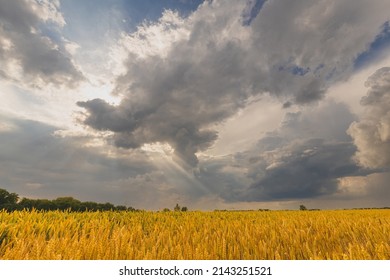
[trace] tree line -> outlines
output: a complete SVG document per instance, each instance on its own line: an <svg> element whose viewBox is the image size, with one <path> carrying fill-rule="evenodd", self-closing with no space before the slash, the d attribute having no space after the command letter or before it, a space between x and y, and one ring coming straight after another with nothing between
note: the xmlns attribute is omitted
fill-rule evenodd
<svg viewBox="0 0 390 280"><path fill-rule="evenodd" d="M34 209L39 210L44 210L48 211L53 210L66 210L78 212L93 211L139 211L132 207L128 207L121 205L114 205L110 203L99 203L90 201L82 202L72 197L59 197L55 199L51 200L47 199L34 199L24 198L20 199L18 194L14 193L11 193L4 189L0 189L0 210L3 209L10 211L21 210L30 210Z"/></svg>

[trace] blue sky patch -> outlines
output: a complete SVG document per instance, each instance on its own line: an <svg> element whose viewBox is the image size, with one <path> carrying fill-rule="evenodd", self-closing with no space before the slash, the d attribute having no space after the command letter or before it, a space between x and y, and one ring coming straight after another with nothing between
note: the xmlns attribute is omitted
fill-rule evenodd
<svg viewBox="0 0 390 280"><path fill-rule="evenodd" d="M178 11L181 16L187 16L191 13L196 10L203 0L188 0L184 1L170 0L157 1L149 0L134 0L130 1L122 0L88 0L78 1L76 6L74 1L70 0L61 0L61 10L67 23L64 28L64 34L69 38L78 42L84 42L104 40L107 34L118 32L120 30L130 33L135 31L138 25L145 21L157 21L161 16L164 10L168 9Z"/></svg>
<svg viewBox="0 0 390 280"><path fill-rule="evenodd" d="M364 52L359 55L356 59L354 63L354 67L355 69L359 69L368 64L371 62L375 61L384 50L390 47L390 25L389 20L382 25L381 32L377 35L375 39L370 45L367 51Z"/></svg>
<svg viewBox="0 0 390 280"><path fill-rule="evenodd" d="M267 0L256 0L255 4L253 5L252 6L249 11L245 11L243 14L243 25L245 26L249 26L251 23L257 16L260 11Z"/></svg>
<svg viewBox="0 0 390 280"><path fill-rule="evenodd" d="M308 67L301 67L297 65L287 65L285 66L279 66L278 70L281 71L286 71L294 75L299 76L303 76L310 72L310 68Z"/></svg>

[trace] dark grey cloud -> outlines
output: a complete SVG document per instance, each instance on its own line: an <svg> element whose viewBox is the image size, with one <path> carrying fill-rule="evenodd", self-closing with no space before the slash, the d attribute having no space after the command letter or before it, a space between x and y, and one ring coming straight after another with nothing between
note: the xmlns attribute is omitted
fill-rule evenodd
<svg viewBox="0 0 390 280"><path fill-rule="evenodd" d="M344 104L328 101L312 108L307 107L296 113L287 113L279 128L266 134L249 150L230 156L211 158L202 161L199 165L197 177L211 192L228 202L260 202L305 199L316 199L337 194L339 190L339 179L348 176L364 176L373 172L359 166L352 158L357 150L351 138L346 132L349 126L356 118Z"/></svg>
<svg viewBox="0 0 390 280"><path fill-rule="evenodd" d="M252 167L250 176L253 176L256 182L251 185L240 198L249 201L261 201L291 199L314 198L320 196L332 194L338 190L338 179L347 176L355 176L363 173L352 159L352 155L357 151L353 144L349 143L327 144L321 140L311 139L304 143L290 148L288 154L281 156L273 165L269 165L261 160ZM260 169L265 170L265 174L259 177L256 169Z"/></svg>
<svg viewBox="0 0 390 280"><path fill-rule="evenodd" d="M364 176L373 172L360 166L354 161L353 157L357 150L351 138L346 132L351 123L356 120L356 116L353 115L345 104L328 101L316 107L310 108L294 113L287 113L279 129L269 133L259 140L254 149L247 154L248 162L248 176L253 179L250 187L237 192L231 199L242 199L252 201L302 199L315 198L334 195L339 191L339 179L349 176Z"/></svg>
<svg viewBox="0 0 390 280"><path fill-rule="evenodd" d="M242 158L240 154L224 156L215 158L203 159L199 164L198 168L194 170L194 175L196 179L205 189L198 189L198 193L193 196L198 197L206 196L215 196L223 199L230 202L235 193L238 193L245 189L251 184L252 180L247 175L248 162L246 157ZM234 201L240 201L235 196Z"/></svg>
<svg viewBox="0 0 390 280"><path fill-rule="evenodd" d="M235 1L226 6L224 1L205 2L189 18L172 20L173 14L164 17L157 23L142 27L143 36L130 34L131 42L144 39L144 48L154 44L148 41L148 32L156 32L156 27L162 26L159 40L169 46L161 53L151 51L152 55L141 56L128 45L129 55L125 65L126 71L116 81L114 93L124 98L119 106L110 105L99 99L77 103L88 111L84 123L95 129L114 132L113 143L119 147L136 148L148 143L159 142L169 143L175 150L176 155L189 165L194 167L198 162L197 153L210 147L217 138L217 133L213 128L246 106L249 98L266 92L289 104L308 104L319 100L324 96L329 85L346 78L352 73L354 59L370 45L388 16L385 7L389 7L388 2L377 0L373 3L364 1L303 1L288 2L275 0L265 2L260 11L249 21L243 22L243 11L248 10L247 2ZM171 41L174 30L180 34L176 40ZM164 29L171 37L164 38Z"/></svg>
<svg viewBox="0 0 390 280"><path fill-rule="evenodd" d="M1 116L2 124L6 124L0 131L0 160L2 168L0 169L1 187L11 190L27 197L54 198L60 196L73 196L83 200L110 201L114 203L131 203L140 198L141 194L136 197L122 197L133 187L131 183L137 176L146 177L148 173L153 173L157 170L150 162L146 154L138 152L123 153L119 151L108 154L108 149L98 149L90 146L91 137L84 136L64 137L57 133L60 128L45 124L37 121L12 119Z"/></svg>
<svg viewBox="0 0 390 280"><path fill-rule="evenodd" d="M243 107L248 96L247 92L239 86L246 77L238 77L237 72L244 70L237 67L241 60L239 48L233 41L223 46L221 51L216 49L211 54L207 53L200 57L187 58L185 62L181 60L185 55L186 50L191 51L192 47L185 42L175 52L181 59L177 60L172 56L171 62L167 63L165 58L153 57L142 60L129 60L128 72L118 80L118 90L127 88L129 96L125 97L119 106L112 106L107 104L102 100L94 100L77 103L87 109L89 113L85 123L96 129L115 131L115 144L121 147L136 148L145 143L156 142L168 142L175 150L176 154L188 164L195 165L198 161L194 153L207 149L217 137L216 131L212 130L209 126L222 121L236 112L238 107ZM208 79L210 73L221 72L221 80Z"/></svg>
<svg viewBox="0 0 390 280"><path fill-rule="evenodd" d="M48 27L52 26L52 33L56 33L56 28L64 23L55 1L53 2L32 0L27 2L21 1L12 1L0 0L0 60L3 66L3 71L7 74L1 76L38 87L42 87L43 84L49 84L60 85L68 87L74 87L79 82L84 79L83 75L77 68L72 60L71 55L67 52L65 47L66 41L62 39L53 40L53 36L50 36ZM46 31L41 27L46 25Z"/></svg>
<svg viewBox="0 0 390 280"><path fill-rule="evenodd" d="M330 143L320 139L308 139L292 145L283 145L271 151L261 152L254 150L240 153L230 157L216 158L201 161L195 173L197 180L203 184L207 190L207 195L215 195L228 203L247 202L268 202L272 201L313 200L336 196L340 191L340 179L345 177L366 176L372 172L357 165L353 158L356 148L351 142ZM196 197L204 196L203 192L199 191ZM347 194L343 199L350 199Z"/></svg>

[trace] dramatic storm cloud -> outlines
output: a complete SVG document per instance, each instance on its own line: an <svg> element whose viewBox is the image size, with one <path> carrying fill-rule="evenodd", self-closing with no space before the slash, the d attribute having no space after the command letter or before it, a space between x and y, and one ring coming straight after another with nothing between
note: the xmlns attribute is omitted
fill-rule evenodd
<svg viewBox="0 0 390 280"><path fill-rule="evenodd" d="M78 199L104 201L147 209L160 209L180 203L195 209L231 208L293 208L302 203L316 207L360 207L390 204L388 183L390 159L390 117L389 113L390 63L390 2L386 0L298 0L294 1L266 0L159 1L93 0L32 0L10 1L0 0L0 162L0 187L30 197L73 196Z"/></svg>
<svg viewBox="0 0 390 280"><path fill-rule="evenodd" d="M330 83L343 79L351 74L355 58L366 50L370 42L374 40L388 14L379 8L385 4L378 0L378 6L361 1L350 6L350 2L324 1L319 2L302 1L287 4L282 1L270 1L265 3L262 9L248 26L242 14L249 7L244 1L227 4L222 0L205 3L188 18L181 18L178 14L167 11L158 23L142 26L135 34L126 35L123 41L129 51L125 73L118 78L115 93L123 97L122 101L117 107L98 99L78 103L89 111L85 123L95 129L114 132L114 142L117 147L137 148L145 144L158 142L169 143L175 151L176 155L190 165L195 166L198 162L196 154L209 148L218 137L213 127L236 113L239 109L244 107L249 98L266 92L285 100L286 107L294 103L305 104L321 99ZM364 16L376 12L376 19Z"/></svg>
<svg viewBox="0 0 390 280"><path fill-rule="evenodd" d="M199 175L200 179L205 176L225 179L232 175L232 170L241 170L240 174L246 174L246 178L235 176L239 182L229 179L228 184L220 180L217 185L212 179L205 180L214 185L223 186L229 190L221 194L224 198L230 201L268 201L311 198L332 194L338 192L339 179L347 176L364 175L367 171L358 166L353 159L356 149L346 131L354 118L345 105L328 102L315 109L305 109L301 112L289 113L278 129L268 133L250 150L237 154L229 160L225 160L222 164L213 164L213 160L220 163L220 159L212 159L203 164ZM211 173L207 169L214 165L221 167ZM245 182L244 186L240 183Z"/></svg>
<svg viewBox="0 0 390 280"><path fill-rule="evenodd" d="M349 175L357 174L358 168L351 158L355 151L355 147L349 143L327 144L320 140L311 140L299 145L291 146L284 150L263 154L265 161L260 161L251 167L252 175L256 181L250 188L245 195L245 199L258 201L261 200L273 200L282 199L315 197L336 192L338 187L338 183L337 179ZM258 171L263 170L264 174L262 177Z"/></svg>

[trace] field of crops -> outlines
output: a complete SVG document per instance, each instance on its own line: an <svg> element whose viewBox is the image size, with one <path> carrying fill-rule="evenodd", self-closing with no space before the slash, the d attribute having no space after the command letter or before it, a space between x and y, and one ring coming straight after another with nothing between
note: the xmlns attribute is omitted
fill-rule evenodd
<svg viewBox="0 0 390 280"><path fill-rule="evenodd" d="M344 211L281 211L211 212L96 212L86 213L19 211L9 213L0 211L0 259L113 259L227 259L359 259L390 259L390 210L346 210Z"/></svg>

